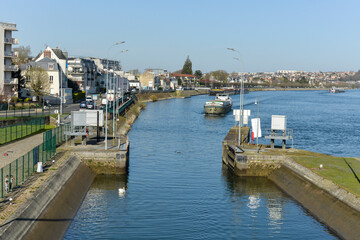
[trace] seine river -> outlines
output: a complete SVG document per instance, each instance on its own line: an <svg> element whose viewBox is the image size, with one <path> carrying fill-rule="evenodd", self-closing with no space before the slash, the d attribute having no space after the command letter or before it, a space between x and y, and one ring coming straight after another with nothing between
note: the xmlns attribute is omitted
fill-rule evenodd
<svg viewBox="0 0 360 240"><path fill-rule="evenodd" d="M223 117L205 117L203 109L204 102L214 97L203 95L185 99L175 99L149 103L135 123L128 135L131 141L129 174L121 176L100 176L96 178L83 203L66 234L64 239L271 239L338 239L335 235L294 200L265 178L244 178L236 177L223 166L221 161L222 141L228 131L235 123L232 112ZM353 90L343 93L331 94L326 91L292 91L252 92L244 96L244 109L250 109L252 118L258 116L258 105L254 105L255 97L260 99L259 111L262 131L270 127L271 115L287 115L287 126L294 130L294 147L334 155L360 157L358 146L360 139L360 90ZM235 108L239 108L239 95L232 96ZM126 186L127 190L125 196L119 195L118 189ZM267 140L261 138L258 142L270 144Z"/></svg>

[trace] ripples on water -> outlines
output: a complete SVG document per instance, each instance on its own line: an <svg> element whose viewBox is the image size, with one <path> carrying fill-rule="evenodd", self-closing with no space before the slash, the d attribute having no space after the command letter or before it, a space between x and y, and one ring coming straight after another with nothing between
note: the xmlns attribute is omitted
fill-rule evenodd
<svg viewBox="0 0 360 240"><path fill-rule="evenodd" d="M66 234L65 239L237 239L311 239L336 239L325 226L318 222L305 210L265 178L243 178L235 176L221 165L222 140L234 122L232 114L221 117L206 117L203 113L203 104L211 96L197 96L190 99L178 99L149 103L146 110L142 113L129 134L131 143L129 176L98 176L88 193L77 215ZM245 109L251 109L253 118L257 113L257 106L252 103L256 97L260 97L260 114L263 129L270 127L271 114L288 115L288 127L294 129L294 147L325 153L344 156L360 156L355 147L359 139L359 124L354 121L359 115L359 91L349 91L343 94L329 94L326 92L304 91L302 92L256 92L245 95ZM125 196L119 196L118 189L124 187L128 188ZM344 142L347 135L351 136L355 143ZM235 108L239 106L238 96L233 96Z"/></svg>

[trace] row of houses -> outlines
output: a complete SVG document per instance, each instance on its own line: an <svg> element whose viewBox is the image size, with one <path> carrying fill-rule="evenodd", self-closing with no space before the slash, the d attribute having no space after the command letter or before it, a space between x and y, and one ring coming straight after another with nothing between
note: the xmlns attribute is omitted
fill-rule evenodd
<svg viewBox="0 0 360 240"><path fill-rule="evenodd" d="M32 69L42 68L47 74L48 81L43 84L46 95L56 97L65 96L65 102L71 102L72 91L84 91L89 94L104 92L106 87L106 82L109 83L108 88L118 90L124 92L134 89L141 90L157 90L161 89L166 90L175 89L180 86L194 86L198 84L198 80L194 75L174 73L170 73L165 69L145 69L145 73L136 75L129 72L124 72L119 61L115 60L92 57L69 57L67 52L63 51L59 47L54 48L48 47L31 60L19 66L13 64L12 58L16 56L16 52L12 51L12 46L18 44L18 39L12 37L14 31L17 31L15 23L0 23L0 95L23 97L29 97L32 95L31 82L32 80L28 73ZM20 84L20 79L25 79L25 83ZM20 75L15 76L15 72L21 71Z"/></svg>
<svg viewBox="0 0 360 240"><path fill-rule="evenodd" d="M144 90L156 90L160 89L165 90L173 90L178 88L181 86L196 86L199 82L196 76L189 74L171 73L164 69L145 69L144 73L139 75L138 81L130 81L130 86L134 88L135 85Z"/></svg>

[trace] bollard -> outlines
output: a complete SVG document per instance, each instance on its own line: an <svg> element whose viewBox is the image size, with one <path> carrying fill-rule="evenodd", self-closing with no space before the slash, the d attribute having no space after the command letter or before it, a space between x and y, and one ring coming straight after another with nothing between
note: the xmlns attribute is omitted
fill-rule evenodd
<svg viewBox="0 0 360 240"><path fill-rule="evenodd" d="M37 165L37 173L39 173L43 172L43 169L42 162L38 162Z"/></svg>

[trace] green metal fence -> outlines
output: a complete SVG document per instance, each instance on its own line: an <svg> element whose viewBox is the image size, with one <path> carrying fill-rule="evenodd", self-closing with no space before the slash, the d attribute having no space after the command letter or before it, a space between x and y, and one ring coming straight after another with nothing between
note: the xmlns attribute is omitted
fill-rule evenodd
<svg viewBox="0 0 360 240"><path fill-rule="evenodd" d="M0 144L4 144L20 138L22 138L40 130L45 128L45 117L41 117L37 118L33 118L28 120L28 121L16 124L5 126L0 128Z"/></svg>
<svg viewBox="0 0 360 240"><path fill-rule="evenodd" d="M0 169L1 185L0 194L3 199L11 189L19 187L23 182L37 170L37 163L42 162L44 167L46 166L46 162L55 155L56 151L56 146L61 143L65 141L65 132L71 127L68 125L62 125L58 127L50 130L43 133L43 142L21 157Z"/></svg>

